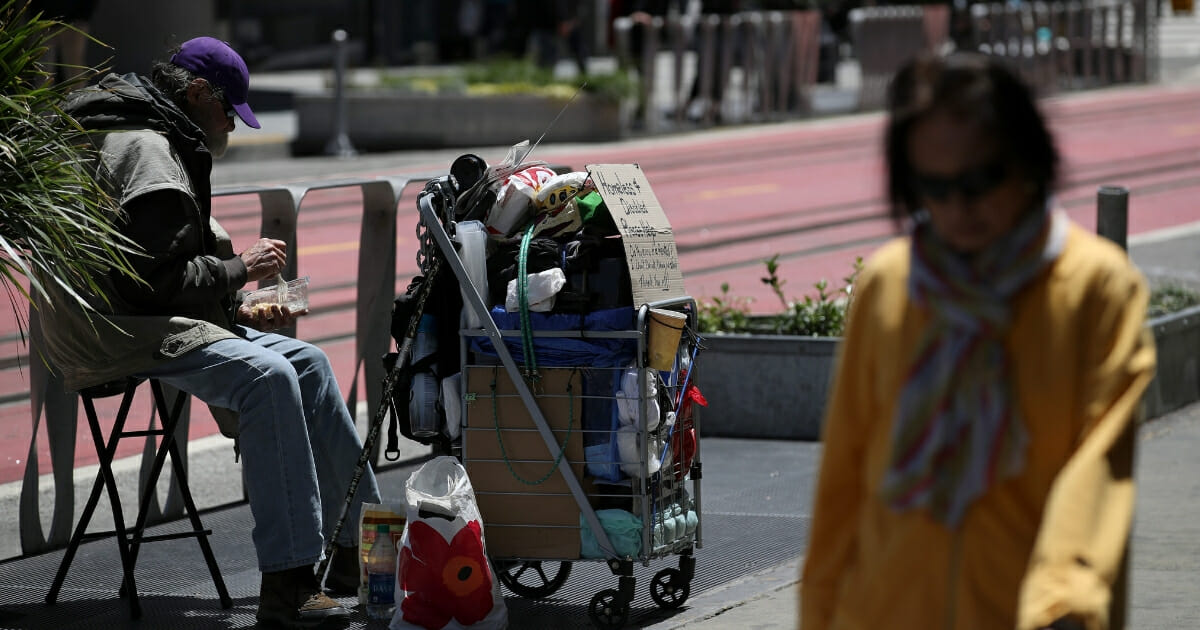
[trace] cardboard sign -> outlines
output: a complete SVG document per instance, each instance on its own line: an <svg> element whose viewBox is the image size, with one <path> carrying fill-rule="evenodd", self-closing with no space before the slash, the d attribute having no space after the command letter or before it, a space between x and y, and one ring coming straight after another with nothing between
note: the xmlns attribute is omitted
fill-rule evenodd
<svg viewBox="0 0 1200 630"><path fill-rule="evenodd" d="M630 275L634 305L686 296L672 229L640 166L633 164L594 164L586 167L621 234Z"/></svg>

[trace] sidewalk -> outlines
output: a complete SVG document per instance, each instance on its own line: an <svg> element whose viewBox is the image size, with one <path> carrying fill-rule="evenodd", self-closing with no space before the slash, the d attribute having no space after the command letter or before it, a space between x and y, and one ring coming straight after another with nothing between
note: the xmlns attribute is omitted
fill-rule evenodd
<svg viewBox="0 0 1200 630"><path fill-rule="evenodd" d="M1139 434L1137 469L1138 496L1133 537L1129 628L1143 629L1194 628L1200 619L1200 500L1200 412L1200 402L1145 424ZM649 627L658 630L685 628L689 630L769 630L796 628L798 604L797 583L802 559L796 557L772 569L751 575L689 601L687 610L668 621Z"/></svg>
<svg viewBox="0 0 1200 630"><path fill-rule="evenodd" d="M1191 628L1200 623L1200 456L1200 403L1196 403L1146 423L1140 430L1136 474L1138 493L1133 540L1129 629ZM777 566L716 589L690 601L687 611L653 628L657 630L713 630L738 629L758 630L795 628L798 607L797 588L802 558L781 558ZM1200 223L1130 238L1130 255L1137 266L1153 281L1169 281L1200 289ZM810 515L810 505L804 505L803 514Z"/></svg>
<svg viewBox="0 0 1200 630"><path fill-rule="evenodd" d="M82 544L56 606L46 606L43 600L64 551L60 550L0 563L0 630L65 630L147 628L179 630L253 627L260 578L251 541L253 522L248 505L242 504L205 513L203 525L213 531L211 543L235 607L221 611L194 540L172 540L146 545L140 550L137 580L145 617L138 623L130 622L127 605L116 596L121 576L114 542L108 538ZM763 572L778 574L774 582L783 586L794 579L795 569L772 570L783 559L799 557L805 544L814 473L820 450L818 443L712 438L702 442L705 475L696 499L701 501L700 546L695 552L697 570L690 586L692 596L680 610L663 610L652 601L650 584L657 571L678 565L678 556L668 556L633 566L635 588L627 628L670 628L708 617L755 596L764 583ZM512 630L557 630L589 627L588 603L599 591L617 587L617 579L601 561L575 561L568 581L544 599L532 600L505 593ZM422 461L409 460L378 475L385 500L401 497L406 479ZM351 621L350 628L370 628L360 607ZM152 527L151 535L178 530L180 523ZM343 598L342 603L354 605L354 598ZM192 488L202 484L193 477Z"/></svg>

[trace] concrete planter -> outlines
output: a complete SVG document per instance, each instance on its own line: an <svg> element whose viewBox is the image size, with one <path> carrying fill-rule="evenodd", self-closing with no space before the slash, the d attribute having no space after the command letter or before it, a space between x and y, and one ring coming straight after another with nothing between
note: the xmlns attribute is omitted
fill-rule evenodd
<svg viewBox="0 0 1200 630"><path fill-rule="evenodd" d="M719 335L705 336L705 349L698 362L698 383L710 406L701 413L701 434L705 436L815 440L819 438L839 338L741 334ZM1145 418L1155 418L1200 400L1200 306L1152 319L1148 324L1154 337L1157 351L1157 373L1144 396Z"/></svg>
<svg viewBox="0 0 1200 630"><path fill-rule="evenodd" d="M774 335L729 334L705 336L704 349L697 363L697 381L710 406L701 413L700 429L703 436L813 440L818 439L839 338Z"/></svg>
<svg viewBox="0 0 1200 630"><path fill-rule="evenodd" d="M525 139L536 140L565 105L565 100L525 94L483 96L414 94L410 93L364 92L347 95L347 133L356 150L372 151L511 145ZM600 142L621 138L628 112L619 102L582 93L564 112L546 137L553 142ZM335 104L331 94L296 94L297 133L292 152L302 154L321 153L334 132Z"/></svg>
<svg viewBox="0 0 1200 630"><path fill-rule="evenodd" d="M1194 307L1153 319L1148 324L1154 336L1157 354L1157 370L1155 378L1150 384L1144 399L1146 418L1155 418L1196 401L1200 399L1200 371L1197 364L1200 359L1200 307Z"/></svg>

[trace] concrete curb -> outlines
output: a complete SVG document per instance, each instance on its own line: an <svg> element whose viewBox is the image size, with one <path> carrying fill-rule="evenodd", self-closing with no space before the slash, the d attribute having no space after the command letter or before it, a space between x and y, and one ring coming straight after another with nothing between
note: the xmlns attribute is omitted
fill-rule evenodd
<svg viewBox="0 0 1200 630"><path fill-rule="evenodd" d="M685 608L667 620L644 628L648 630L674 630L686 627L690 629L744 627L745 615L739 615L737 622L721 616L738 608L759 605L763 627L793 627L795 623L795 586L799 581L799 575L803 557L798 556L781 564L707 591L686 603ZM786 600L793 600L789 606Z"/></svg>

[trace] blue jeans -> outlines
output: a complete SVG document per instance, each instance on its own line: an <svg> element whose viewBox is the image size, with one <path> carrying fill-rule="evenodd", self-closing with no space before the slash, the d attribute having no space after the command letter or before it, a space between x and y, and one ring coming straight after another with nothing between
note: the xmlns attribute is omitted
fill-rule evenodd
<svg viewBox="0 0 1200 630"><path fill-rule="evenodd" d="M344 402L327 356L318 347L283 335L265 333L239 326L236 332L244 338L219 340L158 366L139 376L154 377L211 405L238 412L244 483L255 522L252 537L256 548L260 572L271 572L314 564L321 559L324 542L338 519L362 446L353 418ZM368 468L360 481L352 508L337 543L353 546L362 501L379 502L379 491L373 472Z"/></svg>

